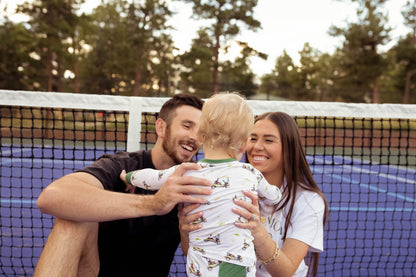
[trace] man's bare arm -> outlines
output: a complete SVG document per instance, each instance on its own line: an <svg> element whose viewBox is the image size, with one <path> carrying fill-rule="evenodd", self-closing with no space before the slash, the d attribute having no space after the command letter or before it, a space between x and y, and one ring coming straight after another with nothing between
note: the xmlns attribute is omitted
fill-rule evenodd
<svg viewBox="0 0 416 277"><path fill-rule="evenodd" d="M69 220L85 222L86 221L106 221L145 216L166 214L172 210L175 205L181 202L204 203L204 199L188 195L189 194L201 194L205 195L211 193L211 189L198 186L210 186L208 180L190 176L182 176L188 170L193 170L198 169L198 165L190 163L179 166L175 173L170 176L160 190L154 195L141 195L113 192L104 190L100 181L95 177L87 173L80 172L67 175L53 182L42 192L37 201L38 208L44 213L57 217Z"/></svg>

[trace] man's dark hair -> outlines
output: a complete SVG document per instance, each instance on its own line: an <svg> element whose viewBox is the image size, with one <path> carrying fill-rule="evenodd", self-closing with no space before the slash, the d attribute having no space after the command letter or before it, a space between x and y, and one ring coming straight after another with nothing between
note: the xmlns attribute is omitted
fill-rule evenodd
<svg viewBox="0 0 416 277"><path fill-rule="evenodd" d="M176 114L176 109L180 107L185 105L194 107L202 111L202 107L204 102L197 96L189 94L178 94L173 97L163 104L160 111L158 115L158 118L160 118L164 120L168 125L170 124L172 119Z"/></svg>

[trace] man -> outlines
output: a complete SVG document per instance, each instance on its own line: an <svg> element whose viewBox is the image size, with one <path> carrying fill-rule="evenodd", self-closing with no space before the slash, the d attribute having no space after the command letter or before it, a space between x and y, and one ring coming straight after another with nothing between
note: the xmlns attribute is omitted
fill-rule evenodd
<svg viewBox="0 0 416 277"><path fill-rule="evenodd" d="M152 151L141 151L132 153L122 152L103 156L90 166L79 171L65 176L51 183L41 194L37 202L38 209L57 218L37 265L34 276L120 276L167 276L174 254L179 242L179 236L176 204L183 202L204 203L202 198L193 197L187 194L211 194L208 180L183 175L186 170L198 169L197 164L182 164L155 194L142 190L135 194L125 193L126 188L119 176L122 170L130 171L143 168L164 169L180 163L190 161L199 149L197 134L198 124L203 102L199 98L190 95L177 95L165 103L162 107L155 125L158 138Z"/></svg>

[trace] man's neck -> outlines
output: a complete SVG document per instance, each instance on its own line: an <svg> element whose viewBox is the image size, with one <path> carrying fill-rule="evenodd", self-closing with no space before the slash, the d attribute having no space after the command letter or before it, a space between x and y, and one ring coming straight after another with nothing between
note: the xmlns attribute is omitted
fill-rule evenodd
<svg viewBox="0 0 416 277"><path fill-rule="evenodd" d="M156 143L154 147L150 150L151 154L152 161L156 169L161 170L169 168L175 165L176 165L172 158L167 155L160 144Z"/></svg>

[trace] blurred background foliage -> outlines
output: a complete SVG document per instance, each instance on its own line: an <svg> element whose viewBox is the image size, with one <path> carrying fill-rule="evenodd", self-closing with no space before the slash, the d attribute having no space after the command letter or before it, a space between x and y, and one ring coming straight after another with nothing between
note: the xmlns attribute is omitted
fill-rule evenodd
<svg viewBox="0 0 416 277"><path fill-rule="evenodd" d="M380 9L387 0L343 0L358 3L356 22L350 22L344 27L332 26L328 31L332 37L340 37L344 43L333 53L323 53L306 43L300 51L300 59L297 63L285 52L276 59L274 69L268 74L257 76L250 67L250 58L257 57L267 60L267 55L254 49L246 42L237 41L241 52L234 60L221 60L218 53L227 51L227 43L245 29L256 31L261 28L261 21L254 18L254 10L258 0L179 0L192 6L194 18L208 23L195 34L189 50L180 55L170 34L173 27L168 25L168 20L173 14L164 0L102 0L90 14L79 12L84 0L34 0L18 5L15 12L25 15L29 20L22 22L13 22L6 14L0 23L0 89L67 92L141 96L170 96L179 92L194 93L204 98L219 91L237 91L251 99L264 99L382 103L416 103L416 0L409 0L402 10L405 24L409 32L386 51L379 50L392 41L387 16Z"/></svg>

